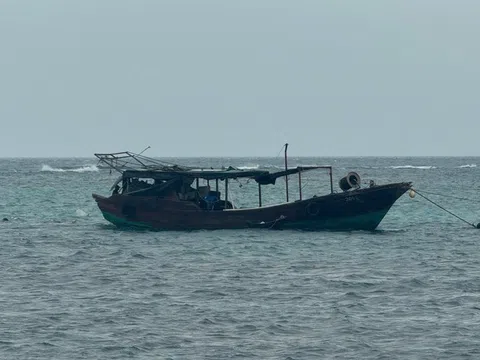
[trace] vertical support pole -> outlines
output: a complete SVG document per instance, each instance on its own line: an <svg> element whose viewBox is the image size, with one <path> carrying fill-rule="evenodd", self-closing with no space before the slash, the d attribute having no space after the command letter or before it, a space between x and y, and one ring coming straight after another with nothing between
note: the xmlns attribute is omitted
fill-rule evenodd
<svg viewBox="0 0 480 360"><path fill-rule="evenodd" d="M285 177L286 185L286 202L289 202L289 198L288 183L288 176L286 173ZM287 160L287 153L288 143L285 144L285 149L284 153L285 157L285 171L289 170L288 169Z"/></svg>
<svg viewBox="0 0 480 360"><path fill-rule="evenodd" d="M301 171L298 172L299 180L299 195L301 201L302 199L302 188L301 175Z"/></svg>
<svg viewBox="0 0 480 360"><path fill-rule="evenodd" d="M262 198L261 189L261 185L259 182L258 187L258 191L259 203L259 207L262 207Z"/></svg>
<svg viewBox="0 0 480 360"><path fill-rule="evenodd" d="M228 198L228 178L225 178L225 207L226 209Z"/></svg>
<svg viewBox="0 0 480 360"><path fill-rule="evenodd" d="M329 168L330 181L331 189L331 190L332 195L334 191L333 190L333 178L332 171L332 167Z"/></svg>
<svg viewBox="0 0 480 360"><path fill-rule="evenodd" d="M196 188L198 191L199 187L199 178L196 178Z"/></svg>
<svg viewBox="0 0 480 360"><path fill-rule="evenodd" d="M218 177L215 181L216 185L215 190L217 193L219 189L219 182Z"/></svg>

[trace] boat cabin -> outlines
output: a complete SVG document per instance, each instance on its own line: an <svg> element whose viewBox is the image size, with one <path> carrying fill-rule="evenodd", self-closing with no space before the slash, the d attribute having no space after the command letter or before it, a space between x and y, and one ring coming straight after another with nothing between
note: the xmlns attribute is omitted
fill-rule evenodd
<svg viewBox="0 0 480 360"><path fill-rule="evenodd" d="M301 201L301 172L321 168L327 168L331 170L331 166L310 166L308 167L298 167L274 173L264 170L239 170L231 167L225 170L206 170L202 169L176 170L125 170L112 187L112 195L154 197L179 201L188 201L193 202L203 209L211 211L216 210L234 209L234 205L229 200L229 180L234 180L240 178L254 179L258 184L258 206L262 207L262 186L271 184L275 184L277 178L284 177L288 180L288 175L297 173L299 177L299 189ZM224 195L219 188L219 182L223 182ZM206 185L200 185L200 180L205 181ZM288 186L287 188L287 203L288 201Z"/></svg>

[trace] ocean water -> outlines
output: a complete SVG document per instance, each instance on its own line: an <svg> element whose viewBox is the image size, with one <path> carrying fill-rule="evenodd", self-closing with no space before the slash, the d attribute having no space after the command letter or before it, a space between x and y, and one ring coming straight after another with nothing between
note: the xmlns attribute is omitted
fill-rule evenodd
<svg viewBox="0 0 480 360"><path fill-rule="evenodd" d="M400 198L375 232L313 232L262 230L171 232L129 231L115 229L103 219L91 196L92 191L106 195L117 174L98 168L94 159L0 159L0 218L7 217L9 222L0 222L0 359L7 359L449 359L480 358L480 231L432 205L418 195L413 200L406 194ZM379 183L411 181L417 189L452 212L472 223L480 222L480 158L290 158L290 165L330 164L334 166L334 186L338 191L338 179L349 171L357 171L365 182L372 179ZM248 168L282 166L282 158L242 159L173 159L180 163L207 166L230 165ZM321 171L304 174L304 197L329 192L328 174ZM250 206L256 203L256 185L244 181L230 185L231 196L238 206ZM281 179L276 186L264 190L265 201L270 204L284 201L284 183ZM291 198L298 196L298 181L290 177Z"/></svg>

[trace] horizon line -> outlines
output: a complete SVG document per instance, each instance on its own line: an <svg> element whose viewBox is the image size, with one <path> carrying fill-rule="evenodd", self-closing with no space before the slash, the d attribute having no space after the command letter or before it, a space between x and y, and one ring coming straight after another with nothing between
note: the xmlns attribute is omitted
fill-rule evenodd
<svg viewBox="0 0 480 360"><path fill-rule="evenodd" d="M480 155L320 155L288 155L288 158L428 158L462 158L469 157L473 158L480 157ZM282 156L246 156L236 155L210 156L206 155L202 156L194 155L196 156L158 156L152 155L145 157L167 159L200 159L204 158L219 159L231 158L232 159L244 159L248 158L265 159L285 158ZM77 156L72 156L0 156L0 159L96 159L96 156Z"/></svg>

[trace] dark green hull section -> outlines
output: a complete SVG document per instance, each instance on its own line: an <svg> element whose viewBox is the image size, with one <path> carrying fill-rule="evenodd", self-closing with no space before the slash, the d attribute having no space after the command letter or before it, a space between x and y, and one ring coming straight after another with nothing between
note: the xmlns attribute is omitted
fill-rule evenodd
<svg viewBox="0 0 480 360"><path fill-rule="evenodd" d="M258 228L303 230L307 231L330 230L344 231L353 230L371 230L375 229L389 210L384 210L360 215L352 216L341 218L330 218L309 220L293 221L295 222L281 221L273 222L264 226L252 226L251 223L239 228ZM157 228L143 222L127 220L108 213L109 212L102 212L105 219L109 222L120 228L139 229L161 231L170 229L165 229Z"/></svg>
<svg viewBox="0 0 480 360"><path fill-rule="evenodd" d="M291 222L292 223L286 222L280 228L285 229L319 230L370 230L375 229L385 216L388 210L383 210L360 215L337 218L327 218L323 219L319 218L314 220L307 220Z"/></svg>
<svg viewBox="0 0 480 360"><path fill-rule="evenodd" d="M154 230L154 229L151 225L137 221L130 221L126 219L119 217L116 216L102 210L102 214L105 219L109 222L113 224L118 227L125 228L132 228L139 229Z"/></svg>

